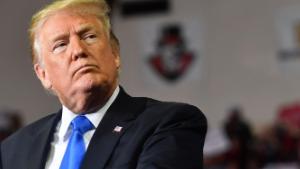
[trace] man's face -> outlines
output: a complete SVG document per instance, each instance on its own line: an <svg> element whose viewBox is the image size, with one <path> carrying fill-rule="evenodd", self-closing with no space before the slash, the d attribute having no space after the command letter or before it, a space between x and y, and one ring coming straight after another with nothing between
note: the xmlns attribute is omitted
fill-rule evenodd
<svg viewBox="0 0 300 169"><path fill-rule="evenodd" d="M120 64L119 56L117 52L113 52L108 37L100 20L94 16L80 15L67 11L62 11L50 16L42 26L37 36L41 46L41 63L35 64L35 70L44 87L54 91L62 103L75 113L80 113L83 111L89 111L96 104L101 104L106 101L116 87L118 82L117 77Z"/></svg>

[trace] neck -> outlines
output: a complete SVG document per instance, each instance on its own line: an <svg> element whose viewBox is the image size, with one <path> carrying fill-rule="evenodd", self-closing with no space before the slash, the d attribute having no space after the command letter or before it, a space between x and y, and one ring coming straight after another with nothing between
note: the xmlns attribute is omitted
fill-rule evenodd
<svg viewBox="0 0 300 169"><path fill-rule="evenodd" d="M74 113L78 114L87 113L92 113L98 110L103 107L112 95L117 87L117 85L115 85L115 86L108 89L101 88L95 89L92 90L87 93L85 93L80 97L73 102L69 104L61 101L62 104L64 105Z"/></svg>

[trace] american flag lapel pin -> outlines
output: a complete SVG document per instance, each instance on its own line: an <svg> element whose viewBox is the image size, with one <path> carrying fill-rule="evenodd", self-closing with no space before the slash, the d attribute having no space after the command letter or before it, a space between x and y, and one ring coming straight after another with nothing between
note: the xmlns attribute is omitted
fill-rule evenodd
<svg viewBox="0 0 300 169"><path fill-rule="evenodd" d="M123 127L119 126L116 126L113 131L113 132L118 133L120 133L122 131Z"/></svg>

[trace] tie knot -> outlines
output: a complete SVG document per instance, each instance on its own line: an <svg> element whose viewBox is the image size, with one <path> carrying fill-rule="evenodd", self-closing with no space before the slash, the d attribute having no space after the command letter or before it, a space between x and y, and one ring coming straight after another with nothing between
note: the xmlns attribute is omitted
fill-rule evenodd
<svg viewBox="0 0 300 169"><path fill-rule="evenodd" d="M89 120L89 119L82 115L80 115L78 116L72 120L71 125L72 123L73 131L78 131L82 134L83 134L88 131L94 128L94 126Z"/></svg>

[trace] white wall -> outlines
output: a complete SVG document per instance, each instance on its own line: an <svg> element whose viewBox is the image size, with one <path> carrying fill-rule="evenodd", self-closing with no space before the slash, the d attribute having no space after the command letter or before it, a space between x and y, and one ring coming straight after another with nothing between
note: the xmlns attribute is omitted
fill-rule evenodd
<svg viewBox="0 0 300 169"><path fill-rule="evenodd" d="M58 109L58 105L54 98L46 94L35 76L31 65L28 40L27 37L27 27L28 27L31 15L44 4L48 1L34 0L27 0L23 1L11 0L0 0L0 18L1 22L0 31L0 35L1 39L0 44L0 55L1 59L0 66L0 75L1 79L0 86L0 109L16 109L22 111L26 123L30 122Z"/></svg>
<svg viewBox="0 0 300 169"><path fill-rule="evenodd" d="M197 105L205 112L211 127L219 126L226 115L226 111L234 104L241 104L244 108L246 118L259 127L272 121L280 104L300 100L300 92L297 88L300 84L300 79L289 77L284 77L278 64L277 53L280 48L278 36L275 25L277 12L288 6L300 5L300 0L228 0L224 1L216 0L172 0L172 16L181 19L200 19L204 26L204 48L203 52L204 60L203 73L198 81L183 83L169 87L161 88L150 88L142 78L141 63L140 57L142 53L139 47L139 41L136 33L138 25L143 19L142 17L123 19L117 16L114 20L115 30L121 41L122 55L122 64L121 83L130 94L138 96L147 96L165 100L182 101ZM41 7L43 3L51 1L29 0L24 1L8 0L1 0L0 5L0 18L1 22L0 33L0 49L1 53L0 72L1 81L0 88L0 108L9 107L22 110L27 123L31 122L49 113L57 110L59 106L55 98L46 94L33 74L30 62L26 31L29 19L33 11Z"/></svg>

